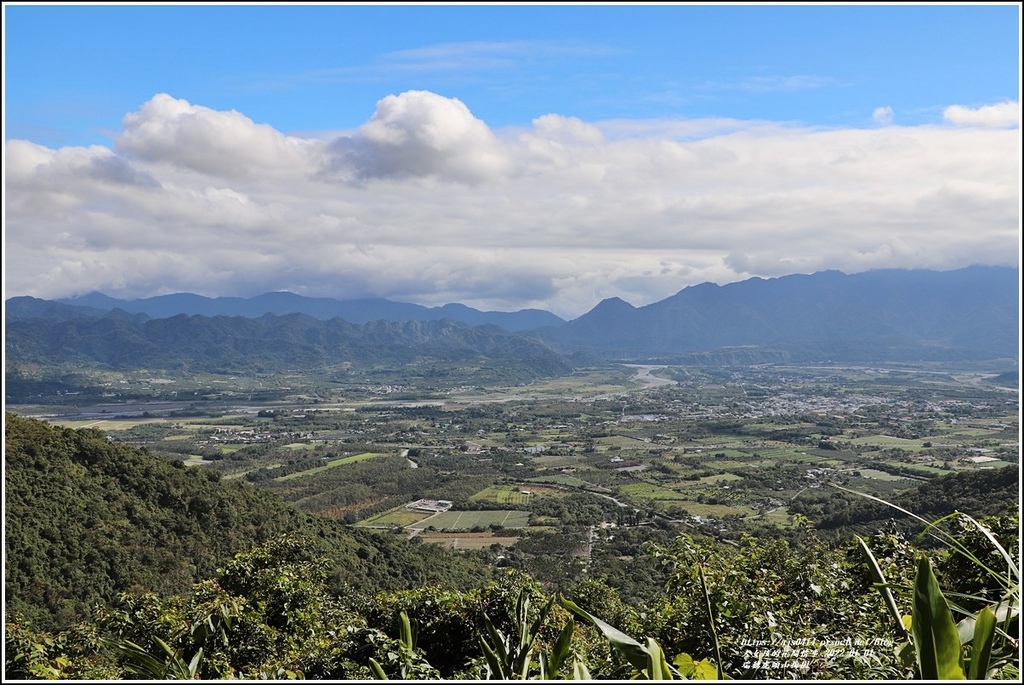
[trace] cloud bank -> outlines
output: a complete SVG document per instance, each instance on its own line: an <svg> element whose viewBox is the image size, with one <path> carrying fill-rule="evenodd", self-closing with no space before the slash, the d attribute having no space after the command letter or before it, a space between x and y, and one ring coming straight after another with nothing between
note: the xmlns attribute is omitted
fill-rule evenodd
<svg viewBox="0 0 1024 685"><path fill-rule="evenodd" d="M897 127L890 108L875 109L871 129L811 129L760 121L706 120L588 122L555 114L541 114L525 129L493 130L458 100L425 91L410 91L380 99L365 125L329 139L292 136L233 111L217 111L160 93L125 117L112 146L50 148L19 139L6 142L5 296L63 297L95 290L127 298L186 291L210 295L253 295L276 289L337 298L375 296L433 305L456 301L484 309L546 308L570 319L607 297L617 296L641 306L691 285L835 269L851 272L888 267L951 269L978 263L1018 265L1021 149L1018 102L944 109L944 126Z"/></svg>

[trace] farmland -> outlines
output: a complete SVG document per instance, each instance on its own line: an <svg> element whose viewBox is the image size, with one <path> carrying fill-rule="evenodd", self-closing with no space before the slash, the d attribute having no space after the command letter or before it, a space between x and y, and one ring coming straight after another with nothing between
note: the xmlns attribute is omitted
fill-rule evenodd
<svg viewBox="0 0 1024 685"><path fill-rule="evenodd" d="M518 562L556 553L555 539L576 540L559 553L587 556L606 542L599 535L590 546L582 542L596 526L700 528L718 535L792 528L796 515L834 521L835 485L886 498L951 473L980 473L1019 468L1018 409L1016 391L986 382L993 370L966 368L940 374L933 368L758 367L729 369L615 366L580 370L565 378L504 387L450 386L418 402L415 387L404 386L401 399L381 395L373 379L328 387L320 380L262 378L264 387L291 387L266 401L239 401L246 387L219 383L215 399L185 407L164 402L158 393L187 384L184 378L149 388L151 403L136 401L119 413L115 405L21 407L21 411L69 426L92 426L106 431L111 440L137 443L171 459L276 492L302 509L457 549L499 547L522 549ZM418 512L406 506L422 497L451 503L448 511Z"/></svg>

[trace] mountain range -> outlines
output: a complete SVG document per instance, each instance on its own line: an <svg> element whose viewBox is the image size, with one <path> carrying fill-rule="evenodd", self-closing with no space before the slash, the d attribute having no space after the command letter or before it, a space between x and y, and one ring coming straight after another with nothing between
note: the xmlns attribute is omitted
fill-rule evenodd
<svg viewBox="0 0 1024 685"><path fill-rule="evenodd" d="M1019 346L1019 270L1005 267L972 267L953 271L909 270L878 270L849 275L834 271L767 279L755 278L722 286L709 283L688 287L669 298L638 308L618 298L606 299L584 315L544 334L547 339L569 349L585 349L614 356L666 356L752 346L767 349L785 349L824 359L946 358L1017 357Z"/></svg>
<svg viewBox="0 0 1024 685"><path fill-rule="evenodd" d="M269 314L283 315L297 313L323 320L339 317L351 323L361 324L379 320L395 322L448 320L475 326L493 324L512 332L525 331L547 326L556 326L566 323L563 319L545 310L529 309L512 312L482 311L457 303L430 308L416 304L392 301L382 298L369 298L345 300L307 297L288 292L271 292L250 298L230 297L211 298L188 293L173 294L133 300L120 300L96 292L78 297L59 299L57 303L90 308L97 311L121 310L128 313L144 314L151 318L166 318L181 314L209 316L237 316L254 318Z"/></svg>
<svg viewBox="0 0 1024 685"><path fill-rule="evenodd" d="M720 286L712 283L690 286L661 301L637 308L618 298L605 299L586 314L567 322L547 311L483 312L456 303L432 308L380 299L340 300L304 297L290 293L269 293L248 299L181 294L122 301L98 293L55 301L20 296L5 301L8 357L69 354L83 360L135 359L138 355L176 358L214 351L253 355L262 340L264 354L280 357L286 347L298 361L350 355L378 363L409 359L408 349L443 356L510 354L523 359L533 356L551 363L559 355L582 353L607 359L662 359L688 363L729 364L795 361L887 361L1016 358L1019 354L1019 269L977 266L951 271L882 269L849 275L834 270L768 279L756 278Z"/></svg>

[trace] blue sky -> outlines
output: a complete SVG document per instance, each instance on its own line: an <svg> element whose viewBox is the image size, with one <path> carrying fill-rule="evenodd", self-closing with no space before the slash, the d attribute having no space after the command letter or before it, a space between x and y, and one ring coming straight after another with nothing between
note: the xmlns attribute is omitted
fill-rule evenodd
<svg viewBox="0 0 1024 685"><path fill-rule="evenodd" d="M527 125L536 116L553 113L593 120L617 118L714 117L802 121L814 125L870 126L875 106L890 106L904 123L939 122L942 108L951 102L980 105L1018 97L1018 9L1014 6L671 6L273 6L7 6L5 43L7 136L72 145L105 140L128 112L160 91L219 110L235 109L285 132L327 130L359 126L379 98L415 88L458 98L490 126Z"/></svg>
<svg viewBox="0 0 1024 685"><path fill-rule="evenodd" d="M249 295L281 289L326 296L381 296L433 304L451 301L502 309L539 305L571 318L611 295L642 305L702 280L725 281L829 268L952 267L1016 260L1020 194L1004 183L1019 178L1020 5L621 5L363 6L23 5L4 4L5 196L17 205L5 219L6 293L59 297L95 289L130 297L188 290L214 295ZM230 268L218 276L182 266L199 259L178 241L160 238L197 230L193 245L222 256ZM281 246L330 243L331 257ZM252 205L252 215L219 206L235 195ZM184 197L201 197L202 219L179 207ZM823 154L860 165L854 174L816 158ZM228 248L250 239L256 247L242 258ZM871 189L872 182L895 194L889 203ZM85 188L83 164L97 183ZM395 198L414 205L397 212Z"/></svg>

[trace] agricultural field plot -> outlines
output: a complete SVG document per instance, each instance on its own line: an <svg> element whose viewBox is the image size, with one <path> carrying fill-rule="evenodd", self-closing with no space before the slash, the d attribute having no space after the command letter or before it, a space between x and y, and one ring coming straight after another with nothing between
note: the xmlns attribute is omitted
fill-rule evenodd
<svg viewBox="0 0 1024 685"><path fill-rule="evenodd" d="M732 469L746 469L763 463L758 461L739 461L731 459L720 459L711 457L706 464L710 468L721 470ZM767 461L769 464L774 462Z"/></svg>
<svg viewBox="0 0 1024 685"><path fill-rule="evenodd" d="M484 549L496 544L509 548L519 542L519 537L500 536L493 533L473 533L469 532L453 533L423 532L416 533L415 537L423 543L437 544L449 550Z"/></svg>
<svg viewBox="0 0 1024 685"><path fill-rule="evenodd" d="M893 461L887 461L886 464L897 469L902 469L927 476L936 476L948 474L949 471L941 468L922 464L910 464Z"/></svg>
<svg viewBox="0 0 1024 685"><path fill-rule="evenodd" d="M788 527L792 526L791 516L787 507L783 506L765 512L757 516L771 521L776 525L782 527Z"/></svg>
<svg viewBox="0 0 1024 685"><path fill-rule="evenodd" d="M367 519L356 524L357 526L374 527L393 527L397 526L401 527L412 526L433 515L428 512L415 511L407 509L404 505Z"/></svg>
<svg viewBox="0 0 1024 685"><path fill-rule="evenodd" d="M106 431L111 432L127 430L136 426L147 424L163 423L167 423L167 419L128 419L96 419L84 420L54 421L55 424L70 428L96 428Z"/></svg>
<svg viewBox="0 0 1024 685"><path fill-rule="evenodd" d="M537 484L559 486L575 490L583 490L591 492L608 494L612 492L609 488L595 484L578 477L561 473L552 473L526 479L523 481L530 485Z"/></svg>
<svg viewBox="0 0 1024 685"><path fill-rule="evenodd" d="M364 453L335 459L329 461L323 465L310 469L282 476L275 479L277 481L286 481L310 476L327 470L339 466L378 457L385 456L385 453L368 452Z"/></svg>
<svg viewBox="0 0 1024 685"><path fill-rule="evenodd" d="M1000 460L994 460L996 461L987 462L978 465L976 468L996 468L1015 467L1019 467L1019 464Z"/></svg>
<svg viewBox="0 0 1024 685"><path fill-rule="evenodd" d="M619 495L639 500L670 501L688 500L688 495L665 487L648 483L636 483L620 486L617 488Z"/></svg>
<svg viewBox="0 0 1024 685"><path fill-rule="evenodd" d="M532 484L504 485L495 485L484 489L470 497L470 501L477 502L485 502L515 506L528 505L535 497L565 497L569 493L555 488L539 486Z"/></svg>
<svg viewBox="0 0 1024 685"><path fill-rule="evenodd" d="M713 484L738 480L743 479L740 475L729 473L720 473L700 478L698 482L704 484Z"/></svg>
<svg viewBox="0 0 1024 685"><path fill-rule="evenodd" d="M218 445L222 453L226 454L230 454L238 451L249 446L248 444L244 443L226 443Z"/></svg>
<svg viewBox="0 0 1024 685"><path fill-rule="evenodd" d="M268 470L280 467L284 465L282 462L270 462L266 463L262 463L254 468L231 472L232 473L222 473L222 479L227 480L239 479L245 477L248 473L265 469Z"/></svg>
<svg viewBox="0 0 1024 685"><path fill-rule="evenodd" d="M685 449L685 454L690 455L697 455L705 457L713 457L720 460L724 457L715 457L715 455L723 454L725 459L735 459L750 458L751 454L749 451L730 448L722 448L711 446L701 446L693 447L687 446Z"/></svg>
<svg viewBox="0 0 1024 685"><path fill-rule="evenodd" d="M738 516L743 517L752 516L758 513L753 508L743 505L710 504L693 501L683 500L678 503L679 507L687 512L690 516L699 516L705 518L714 518L719 519L728 516Z"/></svg>
<svg viewBox="0 0 1024 685"><path fill-rule="evenodd" d="M523 528L528 524L531 513L527 511L507 510L499 511L449 511L438 514L422 521L428 526L441 531L470 530L478 527L487 528L492 525L508 528Z"/></svg>
<svg viewBox="0 0 1024 685"><path fill-rule="evenodd" d="M594 442L599 445L609 447L617 446L624 449L639 449L646 448L649 444L640 438L624 435L613 435L599 438Z"/></svg>
<svg viewBox="0 0 1024 685"><path fill-rule="evenodd" d="M849 440L850 443L856 445L882 447L897 447L912 451L916 451L924 449L923 443L929 440L903 438L885 435L870 435Z"/></svg>
<svg viewBox="0 0 1024 685"><path fill-rule="evenodd" d="M843 463L836 460L826 459L818 455L811 454L803 451L796 451L794 450L784 457L785 461L796 463L819 466L824 465L828 462Z"/></svg>
<svg viewBox="0 0 1024 685"><path fill-rule="evenodd" d="M875 469L867 468L857 470L861 477L893 482L908 481L907 477L895 475Z"/></svg>
<svg viewBox="0 0 1024 685"><path fill-rule="evenodd" d="M576 465L579 462L577 457L566 455L552 455L548 456L539 456L531 458L531 463L540 468L562 468Z"/></svg>

